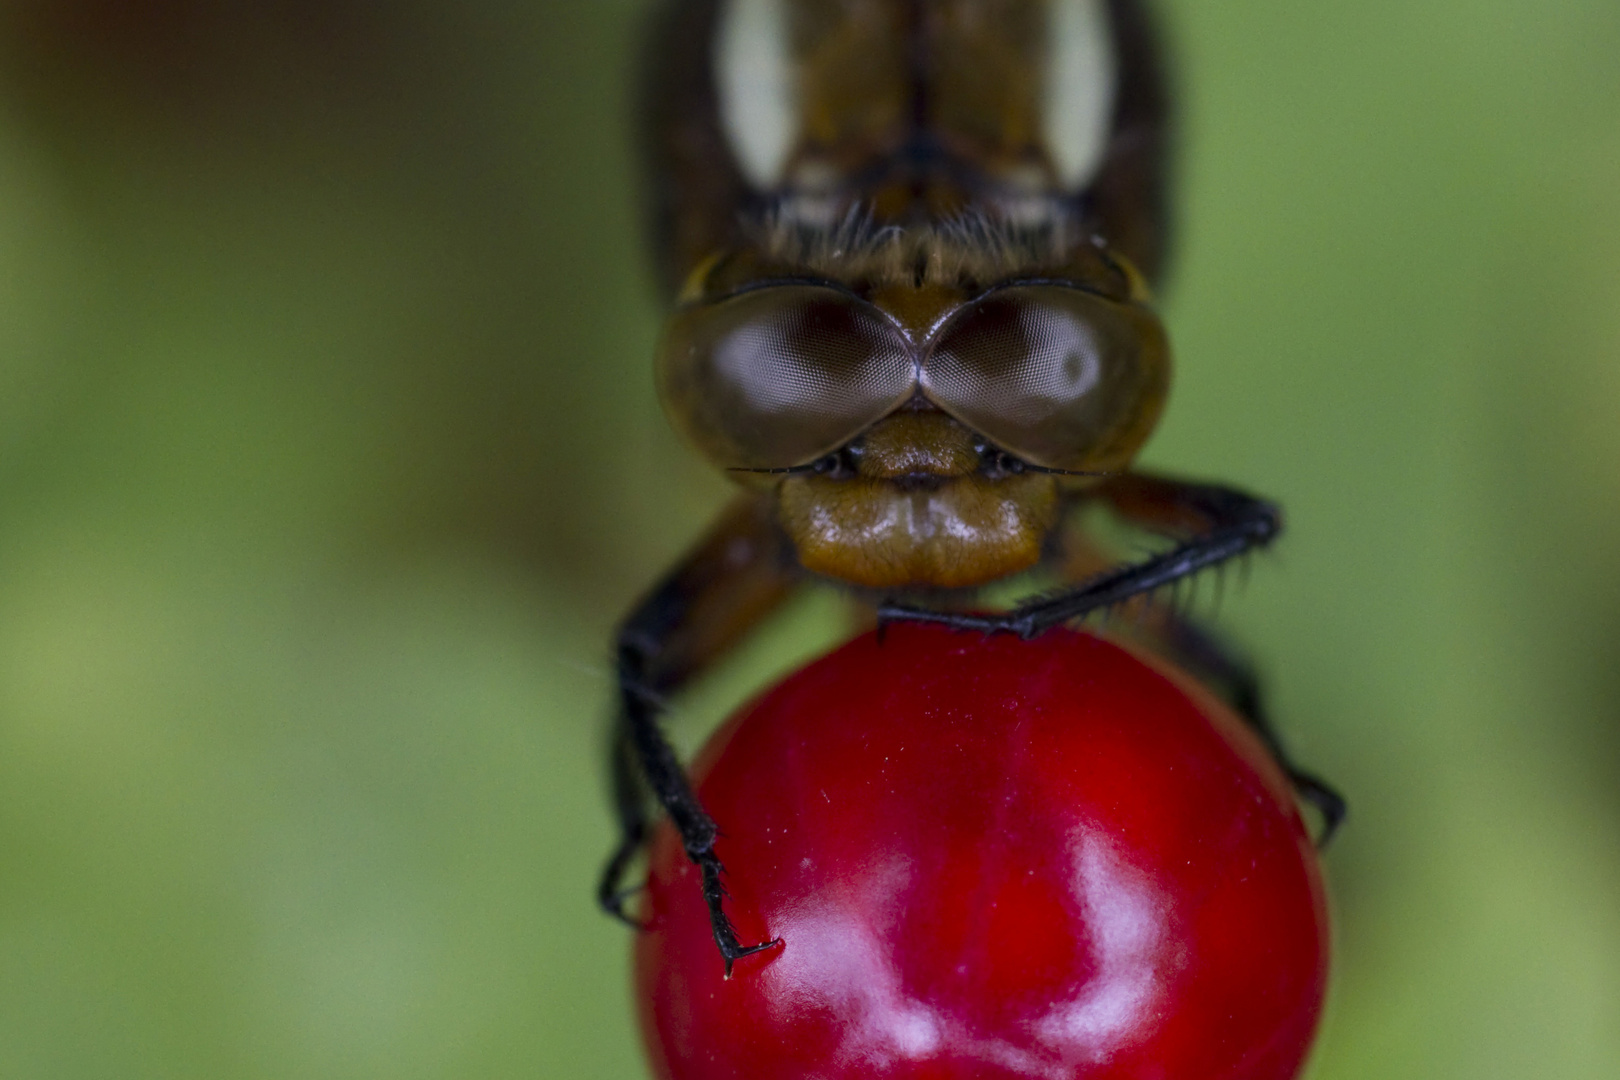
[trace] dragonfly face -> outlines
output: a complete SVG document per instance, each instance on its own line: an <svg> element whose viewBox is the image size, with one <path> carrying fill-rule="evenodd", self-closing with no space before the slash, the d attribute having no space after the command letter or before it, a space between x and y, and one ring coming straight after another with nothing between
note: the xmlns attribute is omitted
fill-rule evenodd
<svg viewBox="0 0 1620 1080"><path fill-rule="evenodd" d="M1168 388L1168 348L1136 262L1156 263L1155 184L1127 186L1121 176L1157 170L1158 109L1137 71L1152 64L1133 9L1096 0L730 0L676 9L707 47L707 63L667 72L657 92L667 110L658 141L667 268L683 285L656 365L663 399L673 423L717 465L770 494L799 563L810 570L875 589L975 586L1030 567L1040 558L1063 491L1124 469L1153 428Z"/></svg>
<svg viewBox="0 0 1620 1080"><path fill-rule="evenodd" d="M1146 475L1129 466L1159 417L1169 382L1168 344L1148 295L1162 259L1165 104L1153 42L1139 0L666 0L652 43L646 110L653 221L664 283L674 307L655 365L664 405L677 429L744 487L714 528L631 612L617 633L620 710L612 767L622 838L598 886L601 904L626 919L624 878L649 829L652 799L671 819L700 875L724 963L766 946L743 946L725 914L716 825L695 797L657 723L661 702L728 649L812 572L878 592L877 616L1029 636L1163 587L1271 541L1281 527L1276 506L1229 488ZM1271 744L1251 676L1183 618L1168 614L1144 622L1144 642L1221 688ZM1095 503L1175 544L1136 563L1114 565L1085 533L1077 509ZM976 587L1040 564L1077 584L993 614L964 611ZM1318 804L1330 832L1343 804L1277 753L1303 796Z"/></svg>

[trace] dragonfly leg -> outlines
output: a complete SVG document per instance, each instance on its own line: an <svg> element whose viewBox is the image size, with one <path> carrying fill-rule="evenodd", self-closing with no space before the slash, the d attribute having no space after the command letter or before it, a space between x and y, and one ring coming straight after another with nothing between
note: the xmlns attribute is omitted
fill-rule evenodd
<svg viewBox="0 0 1620 1080"><path fill-rule="evenodd" d="M724 910L723 868L714 850L720 830L697 798L675 752L660 725L665 699L715 660L786 597L798 580L763 499L747 494L738 498L709 533L626 618L616 637L619 703L611 750L610 777L621 838L607 861L597 889L598 902L612 915L635 924L626 906L639 887L626 888L624 881L649 832L654 804L668 814L688 856L698 868L715 939L729 975L734 960L777 944L742 945Z"/></svg>
<svg viewBox="0 0 1620 1080"><path fill-rule="evenodd" d="M628 886L624 884L632 864L645 842L650 824L650 810L635 746L626 725L616 722L611 734L610 759L610 781L615 820L619 828L619 840L604 867L598 883L597 901L605 911L634 928L643 928L640 920L628 911L629 901L643 889L640 883Z"/></svg>
<svg viewBox="0 0 1620 1080"><path fill-rule="evenodd" d="M1247 722L1285 774L1300 799L1315 809L1322 825L1316 841L1319 850L1326 847L1345 820L1349 808L1340 792L1318 775L1297 765L1285 748L1268 715L1259 678L1252 664L1210 633L1184 617L1169 615L1147 633L1152 646L1225 699Z"/></svg>
<svg viewBox="0 0 1620 1080"><path fill-rule="evenodd" d="M960 629L1034 637L1050 629L1170 585L1270 543L1281 530L1281 512L1276 505L1232 488L1181 481L1140 473L1129 473L1106 482L1087 496L1108 501L1123 519L1176 538L1177 542L1165 552L1103 571L1073 586L1027 600L1005 612L984 614L934 610L921 605L887 602L879 607L880 623L903 621L938 623Z"/></svg>
<svg viewBox="0 0 1620 1080"><path fill-rule="evenodd" d="M1061 536L1062 574L1080 579L1076 585L1026 601L1003 613L940 611L899 604L885 604L879 611L880 621L924 621L988 633L1016 633L1029 637L1097 610L1117 607L1269 543L1281 529L1281 515L1275 505L1236 490L1137 473L1124 475L1083 494L1082 499L1106 500L1123 519L1176 539L1170 550L1135 563L1114 566L1080 529L1071 527ZM1328 782L1292 762L1265 711L1258 677L1251 666L1206 631L1170 607L1137 605L1120 632L1176 663L1216 691L1243 716L1290 780L1298 796L1316 810L1322 823L1318 844L1325 847L1346 816L1346 801Z"/></svg>

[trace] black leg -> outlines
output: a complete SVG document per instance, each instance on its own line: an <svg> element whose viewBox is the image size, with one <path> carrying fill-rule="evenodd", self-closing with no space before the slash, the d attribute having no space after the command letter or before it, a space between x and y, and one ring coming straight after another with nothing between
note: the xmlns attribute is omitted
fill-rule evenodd
<svg viewBox="0 0 1620 1080"><path fill-rule="evenodd" d="M620 643L621 727L658 804L668 813L689 858L701 871L703 896L709 909L712 931L729 976L735 960L777 946L779 939L746 946L741 944L724 909L723 867L713 850L720 831L696 797L674 751L658 726L659 701L645 680L645 661L633 644ZM605 905L626 896L619 883L625 867L643 839L632 831L638 823L644 836L645 824L623 816L620 823L625 826L621 842L609 862L598 893Z"/></svg>
<svg viewBox="0 0 1620 1080"><path fill-rule="evenodd" d="M640 885L625 887L624 881L633 861L645 842L650 821L647 794L641 779L635 748L624 723L615 723L610 751L610 779L616 821L619 827L620 839L603 870L597 890L598 903L609 913L634 928L641 928L641 922L627 912L626 904L641 889Z"/></svg>
<svg viewBox="0 0 1620 1080"><path fill-rule="evenodd" d="M1280 740L1265 709L1259 679L1252 666L1206 632L1184 618L1171 617L1155 636L1164 653L1226 699L1247 722L1275 759L1301 799L1315 808L1323 824L1316 842L1319 849L1326 847L1347 817L1347 803L1338 791L1318 776L1295 765Z"/></svg>
<svg viewBox="0 0 1620 1080"><path fill-rule="evenodd" d="M1167 552L1093 575L1077 585L1030 599L1003 613L972 613L891 602L879 606L879 627L894 621L926 622L987 633L1015 633L1028 639L1065 623L1179 582L1270 543L1281 531L1281 514L1275 504L1233 489L1134 473L1111 480L1083 497L1108 500L1123 518L1179 540ZM1162 614L1138 630L1156 648L1221 692L1246 719L1281 766L1301 798L1317 810L1323 822L1318 846L1325 846L1346 816L1346 802L1330 784L1291 763L1266 715L1254 672L1182 617Z"/></svg>
<svg viewBox="0 0 1620 1080"><path fill-rule="evenodd" d="M639 887L625 888L624 880L650 831L652 802L668 814L687 855L700 870L702 895L709 910L713 934L729 977L734 960L777 945L776 941L743 946L724 910L723 866L713 850L720 831L697 798L659 722L665 695L675 691L716 658L783 599L797 582L765 501L744 495L730 508L710 534L631 612L616 635L619 708L611 750L611 783L620 839L607 862L597 888L598 903L613 915L636 926L625 907Z"/></svg>
<svg viewBox="0 0 1620 1080"><path fill-rule="evenodd" d="M1073 587L1028 600L1003 613L981 614L934 610L920 606L888 602L879 607L879 622L908 621L938 623L960 629L1034 637L1052 628L1169 585L1269 543L1281 530L1281 515L1276 505L1233 489L1209 485L1193 484L1131 474L1099 489L1098 496L1113 501L1120 515L1175 535L1191 532L1167 552L1104 572Z"/></svg>

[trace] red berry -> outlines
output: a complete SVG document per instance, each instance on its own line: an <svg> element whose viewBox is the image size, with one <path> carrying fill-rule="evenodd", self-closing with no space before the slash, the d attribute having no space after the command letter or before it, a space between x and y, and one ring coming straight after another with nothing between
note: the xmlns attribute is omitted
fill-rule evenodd
<svg viewBox="0 0 1620 1080"><path fill-rule="evenodd" d="M882 644L869 634L794 674L727 724L698 759L699 794L724 832L716 850L728 869L729 911L744 942L783 938L782 947L742 960L725 980L693 868L667 824L654 838L645 932L635 953L643 1024L657 1073L668 1080L976 1080L1084 1078L1282 1080L1295 1076L1316 1028L1326 980L1326 908L1315 856L1283 775L1241 721L1200 687L1103 639L1061 630L1031 641L897 625Z"/></svg>

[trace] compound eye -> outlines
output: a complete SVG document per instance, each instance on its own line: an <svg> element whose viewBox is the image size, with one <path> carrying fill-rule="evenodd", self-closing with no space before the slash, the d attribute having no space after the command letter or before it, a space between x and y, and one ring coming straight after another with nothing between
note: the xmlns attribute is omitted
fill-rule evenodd
<svg viewBox="0 0 1620 1080"><path fill-rule="evenodd" d="M1168 386L1168 348L1160 322L1148 309L1059 284L1004 287L984 296L952 320L922 363L921 385L926 396L947 413L1028 462L1048 468L1086 472L1114 472L1126 466L1156 423Z"/></svg>
<svg viewBox="0 0 1620 1080"><path fill-rule="evenodd" d="M917 377L911 350L902 332L876 309L836 289L806 285L767 286L679 312L671 322L660 349L657 367L660 395L673 424L717 465L740 469L774 469L805 465L840 447L914 395Z"/></svg>

